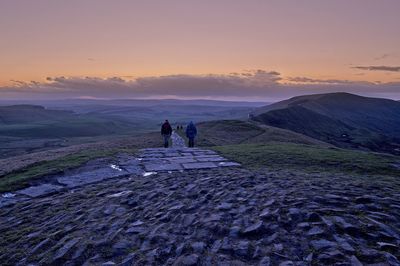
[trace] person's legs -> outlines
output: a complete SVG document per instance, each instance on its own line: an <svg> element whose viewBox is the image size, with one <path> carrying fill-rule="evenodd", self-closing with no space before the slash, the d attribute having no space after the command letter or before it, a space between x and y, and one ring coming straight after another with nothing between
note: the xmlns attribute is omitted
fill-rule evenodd
<svg viewBox="0 0 400 266"><path fill-rule="evenodd" d="M164 147L167 148L168 148L169 144L169 135L164 135Z"/></svg>
<svg viewBox="0 0 400 266"><path fill-rule="evenodd" d="M189 138L189 147L194 147L194 138Z"/></svg>

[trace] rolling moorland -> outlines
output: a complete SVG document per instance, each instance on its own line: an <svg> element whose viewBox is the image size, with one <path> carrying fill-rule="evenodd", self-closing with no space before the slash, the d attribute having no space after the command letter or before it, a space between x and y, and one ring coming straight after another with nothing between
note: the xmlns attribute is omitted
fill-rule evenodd
<svg viewBox="0 0 400 266"><path fill-rule="evenodd" d="M361 97L354 95L340 93L297 97L265 107L226 107L235 111L225 111L215 120L207 114L196 120L199 133L195 145L230 160L241 163L241 167L233 167L178 171L160 171L149 178L138 174L129 174L78 188L20 202L0 208L0 216L8 218L0 226L3 237L0 241L1 251L0 261L5 265L26 264L107 265L160 265L206 265L222 263L235 265L399 265L400 225L400 158L397 154L398 137L396 133L400 112L394 101ZM118 165L122 158L140 158L141 149L160 146L160 133L148 131L138 132L128 128L125 134L110 132L85 142L83 138L62 147L47 147L0 159L0 191L4 193L54 180L72 171L76 173L88 168L100 168L112 162ZM51 111L46 116L60 113L55 116L72 121L80 116L92 119L99 109L95 111ZM178 115L184 123L190 119L191 112L184 118L185 104ZM96 117L95 123L110 123L102 114ZM154 118L154 129L158 129L159 122ZM49 110L38 107L28 107L43 111ZM176 132L185 139L183 130ZM250 120L246 117L249 110L252 114ZM29 222L25 217L35 217Z"/></svg>
<svg viewBox="0 0 400 266"><path fill-rule="evenodd" d="M262 103L230 102L199 100L184 101L174 100L88 100L67 100L63 101L28 101L23 104L16 102L0 102L4 106L0 106L0 158L4 158L34 152L66 147L74 145L112 139L118 136L130 136L158 130L163 119L168 118L176 124L185 124L188 120L201 121L238 118L244 120L255 107L263 105Z"/></svg>

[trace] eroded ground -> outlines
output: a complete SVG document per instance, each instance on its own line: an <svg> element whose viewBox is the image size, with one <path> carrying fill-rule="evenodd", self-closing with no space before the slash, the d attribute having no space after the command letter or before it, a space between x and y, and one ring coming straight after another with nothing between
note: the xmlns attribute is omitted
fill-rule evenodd
<svg viewBox="0 0 400 266"><path fill-rule="evenodd" d="M2 265L63 265L112 265L116 264L123 265L238 265L399 265L400 225L400 192L388 183L385 187L376 185L372 182L341 175L304 174L286 171L272 172L259 171L254 172L238 167L217 167L219 168L163 172L148 176L138 175L127 175L74 189L42 198L37 198L0 209L1 222L0 259Z"/></svg>

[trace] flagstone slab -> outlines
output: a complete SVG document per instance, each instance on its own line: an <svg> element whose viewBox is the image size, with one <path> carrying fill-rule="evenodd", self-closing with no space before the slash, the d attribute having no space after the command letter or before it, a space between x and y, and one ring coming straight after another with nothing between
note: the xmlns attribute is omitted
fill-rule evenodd
<svg viewBox="0 0 400 266"><path fill-rule="evenodd" d="M41 197L60 192L63 188L62 186L50 184L41 184L43 185L34 186L21 190L17 191L16 193L31 197L32 198L34 198Z"/></svg>
<svg viewBox="0 0 400 266"><path fill-rule="evenodd" d="M167 163L165 164L145 164L145 167L146 171L168 171L181 170L183 169L181 165L177 163Z"/></svg>
<svg viewBox="0 0 400 266"><path fill-rule="evenodd" d="M128 172L121 170L114 169L109 167L104 167L106 168L101 168L93 171L85 172L73 175L60 177L57 179L58 183L59 183L68 187L71 188L82 186L88 184L99 182L107 179L116 177L128 174Z"/></svg>
<svg viewBox="0 0 400 266"><path fill-rule="evenodd" d="M197 161L202 162L217 162L226 161L226 159L222 157L218 156L205 156L203 157L196 157Z"/></svg>
<svg viewBox="0 0 400 266"><path fill-rule="evenodd" d="M181 155L178 153L168 153L164 155L167 157L176 157Z"/></svg>
<svg viewBox="0 0 400 266"><path fill-rule="evenodd" d="M188 170L189 169L201 169L210 168L214 168L218 167L215 163L209 162L200 162L196 163L187 163L183 164L183 168Z"/></svg>
<svg viewBox="0 0 400 266"><path fill-rule="evenodd" d="M169 162L180 163L178 164L187 163L193 163L198 162L195 158L191 157L175 157L168 159Z"/></svg>

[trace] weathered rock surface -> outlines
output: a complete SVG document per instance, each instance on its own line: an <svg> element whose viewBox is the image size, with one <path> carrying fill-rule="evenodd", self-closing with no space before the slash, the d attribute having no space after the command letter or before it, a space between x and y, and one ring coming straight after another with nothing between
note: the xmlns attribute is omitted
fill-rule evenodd
<svg viewBox="0 0 400 266"><path fill-rule="evenodd" d="M108 179L52 194L35 197L0 208L0 265L311 265L399 265L400 227L400 197L399 188L391 184L378 188L369 181L351 180L348 176L339 175L293 173L286 171L270 172L262 171L256 172L240 168L211 168L176 171L163 171L151 176L139 174L124 174L117 178ZM142 155L157 156L159 149L149 149ZM194 155L195 149L184 153ZM374 197L365 197L373 193ZM172 158L181 156L173 154Z"/></svg>

